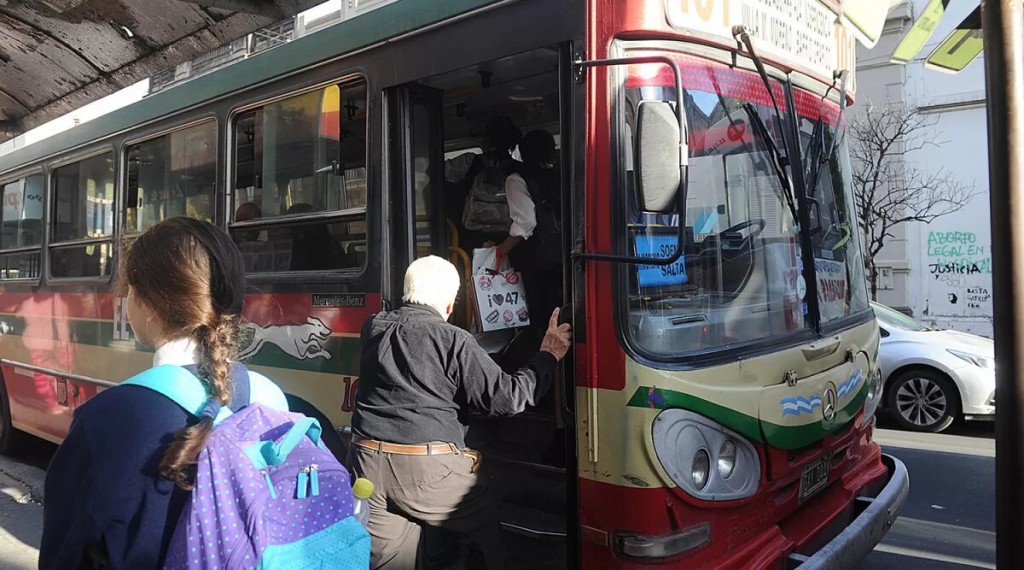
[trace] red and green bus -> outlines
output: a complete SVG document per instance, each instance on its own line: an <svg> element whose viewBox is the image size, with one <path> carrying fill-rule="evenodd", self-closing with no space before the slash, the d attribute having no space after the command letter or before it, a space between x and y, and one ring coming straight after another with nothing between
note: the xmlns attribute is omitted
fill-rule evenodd
<svg viewBox="0 0 1024 570"><path fill-rule="evenodd" d="M294 408L333 426L331 448L342 454L358 382L360 325L370 314L400 305L403 270L415 257L437 253L454 261L468 281L452 324L472 328L470 252L459 229L462 206L457 185L445 177L446 158L479 151L481 129L491 117L509 116L523 132L542 128L556 136L561 183L562 291L575 329L574 346L551 395L524 415L495 419L467 416L469 444L482 450L498 500L510 558L532 566L602 568L838 568L855 566L879 541L902 509L909 485L906 469L872 440L879 398L878 331L868 300L845 138L844 108L853 101L855 13L839 0L797 0L783 4L749 0L395 0L261 54L161 91L62 134L0 156L0 447L26 433L59 443L78 405L150 365L152 354L136 343L113 287L121 244L160 219L183 215L210 220L228 230L244 253L249 283L240 359L280 383ZM511 366L516 341L494 357Z"/></svg>

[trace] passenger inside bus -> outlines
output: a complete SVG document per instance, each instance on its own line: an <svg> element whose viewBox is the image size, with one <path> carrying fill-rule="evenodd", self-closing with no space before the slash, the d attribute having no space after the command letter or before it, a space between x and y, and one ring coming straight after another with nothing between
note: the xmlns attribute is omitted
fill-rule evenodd
<svg viewBox="0 0 1024 570"><path fill-rule="evenodd" d="M532 203L525 205L529 200L521 179L516 173L521 169L521 163L513 158L512 154L522 138L521 132L507 115L489 119L482 133L483 154L468 152L445 162L445 177L452 191L445 196L445 201L452 205L461 230L460 241L469 251L493 240L509 242L503 254L507 256L515 241L512 236L522 237L532 209Z"/></svg>
<svg viewBox="0 0 1024 570"><path fill-rule="evenodd" d="M483 134L484 154L468 152L446 161L445 174L450 191L445 197L450 215L462 205L461 244L468 249L478 246L497 248L499 259L507 259L522 276L526 291L527 305L531 315L546 315L562 304L561 277L562 265L560 176L555 169L555 139L547 130L537 129L520 138L519 131L508 117L500 116L489 120ZM473 217L478 209L494 208L496 212L487 212L483 217L497 213L503 223L490 225ZM481 194L504 192L503 204L478 206ZM489 164L495 166L494 181L487 181ZM537 333L543 324L533 321L529 331ZM518 150L521 161L512 159L512 150ZM474 231L483 225L484 231ZM539 342L537 334L531 340Z"/></svg>
<svg viewBox="0 0 1024 570"><path fill-rule="evenodd" d="M563 303L562 281L561 184L559 173L556 169L556 150L554 138L547 130L539 129L527 133L519 147L523 165L521 172L510 176L510 181L521 181L528 191L523 204L529 208L529 214L523 218L532 218L533 227L529 229L527 239L523 243L513 231L498 248L510 248L507 254L513 265L523 273L523 280L526 287L527 302L531 316L549 314ZM531 328L536 331L541 324L533 320Z"/></svg>

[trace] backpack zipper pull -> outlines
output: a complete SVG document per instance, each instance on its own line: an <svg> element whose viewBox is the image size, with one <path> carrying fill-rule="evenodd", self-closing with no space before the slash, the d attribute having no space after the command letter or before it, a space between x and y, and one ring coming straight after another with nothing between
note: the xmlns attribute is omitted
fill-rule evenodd
<svg viewBox="0 0 1024 570"><path fill-rule="evenodd" d="M266 483L272 500L277 498L276 492L272 483L268 469L261 469L260 472L264 477Z"/></svg>
<svg viewBox="0 0 1024 570"><path fill-rule="evenodd" d="M310 470L310 485L311 489L310 492L311 496L318 496L320 493L318 476L318 472L319 466L316 464L312 464L309 466Z"/></svg>
<svg viewBox="0 0 1024 570"><path fill-rule="evenodd" d="M310 471L310 466L303 466L299 468L297 480L296 497L299 499L303 499L307 497L308 480Z"/></svg>

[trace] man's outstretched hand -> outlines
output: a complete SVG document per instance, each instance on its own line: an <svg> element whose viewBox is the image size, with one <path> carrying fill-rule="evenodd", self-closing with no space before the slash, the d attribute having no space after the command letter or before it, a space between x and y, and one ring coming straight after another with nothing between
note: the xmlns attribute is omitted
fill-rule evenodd
<svg viewBox="0 0 1024 570"><path fill-rule="evenodd" d="M567 323L558 325L560 309L556 308L553 312L549 321L549 325L541 344L540 350L550 353L559 361L563 359L571 346L571 326Z"/></svg>

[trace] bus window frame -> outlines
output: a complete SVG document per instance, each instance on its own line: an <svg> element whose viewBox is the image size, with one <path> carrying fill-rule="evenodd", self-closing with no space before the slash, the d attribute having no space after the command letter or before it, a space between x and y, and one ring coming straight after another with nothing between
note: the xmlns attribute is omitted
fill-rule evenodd
<svg viewBox="0 0 1024 570"><path fill-rule="evenodd" d="M48 208L49 204L48 187L48 171L42 164L35 164L13 172L0 179L0 187L17 181L26 179L32 176L39 175L43 177L44 190L43 195L44 204L42 206L43 215L41 240L37 246L26 246L14 248L6 248L0 249L0 256L23 254L39 251L41 268L38 276L33 278L0 278L0 284L31 284L40 283L46 273L42 266L48 262L47 247L49 238Z"/></svg>
<svg viewBox="0 0 1024 570"><path fill-rule="evenodd" d="M114 212L118 210L121 197L118 182L122 165L116 145L108 139L98 146L87 147L78 152L66 155L49 163L47 167L46 224L44 243L46 249L45 274L47 283L61 284L72 283L110 284L117 278L118 258L119 229L118 215L113 216L113 225L110 235L105 237L87 238L55 242L52 235L56 178L54 174L57 169L110 153L114 163ZM54 277L52 270L52 250L104 243L111 243L111 269L108 275L63 277Z"/></svg>
<svg viewBox="0 0 1024 570"><path fill-rule="evenodd" d="M618 264L612 286L615 303L616 334L625 353L635 361L650 368L674 371L695 370L734 362L739 359L749 359L795 348L871 321L874 317L870 310L840 318L825 324L819 322L793 332L747 342L732 346L719 347L701 352L668 357L651 353L636 343L627 329L629 325L629 271L632 265ZM608 69L613 79L608 83L610 108L610 153L613 184L611 188L612 212L627 212L626 193L628 172L625 168L628 145L626 141L626 69ZM748 57L734 54L727 50L707 45L693 39L680 38L671 40L615 40L608 57L629 57L631 53L659 50L680 57L702 60L715 65L720 65L743 72L757 73ZM769 62L764 62L768 75L784 89L801 89L813 94L824 90L825 86L796 72L788 73ZM629 251L628 234L624 217L616 215L611 221L612 238L618 251ZM786 137L791 136L787 127ZM793 152L786 147L787 154ZM808 283L809 293L812 284Z"/></svg>
<svg viewBox="0 0 1024 570"><path fill-rule="evenodd" d="M116 177L118 183L115 190L118 213L115 217L114 228L119 240L123 238L132 239L146 230L126 232L127 218L126 200L128 187L128 154L131 147L143 144L171 134L175 132L198 126L211 121L216 129L215 143L218 145L214 152L215 188L211 205L213 209L212 215L213 223L217 225L220 205L217 194L220 193L217 187L222 158L221 153L222 133L221 129L222 125L217 114L211 111L198 116L191 117L183 123L178 123L133 137L122 141L119 146L118 155L118 166Z"/></svg>
<svg viewBox="0 0 1024 570"><path fill-rule="evenodd" d="M377 176L371 167L372 145L372 123L377 117L369 72L360 67L311 84L298 87L292 85L288 90L231 107L227 112L224 124L224 139L226 156L222 181L225 190L218 199L218 207L223 209L225 222L224 226L229 233L235 229L272 227L297 222L326 222L335 221L346 223L362 221L366 227L368 256L360 267L343 268L330 270L282 271L256 273L246 272L246 280L255 283L356 283L362 280L371 266L369 252L372 230L371 212L373 183ZM351 208L343 210L327 210L303 214L279 215L254 221L233 222L237 148L235 130L241 116L271 104L335 86L341 89L362 84L366 90L365 158L363 163L366 170L366 206L362 208Z"/></svg>

